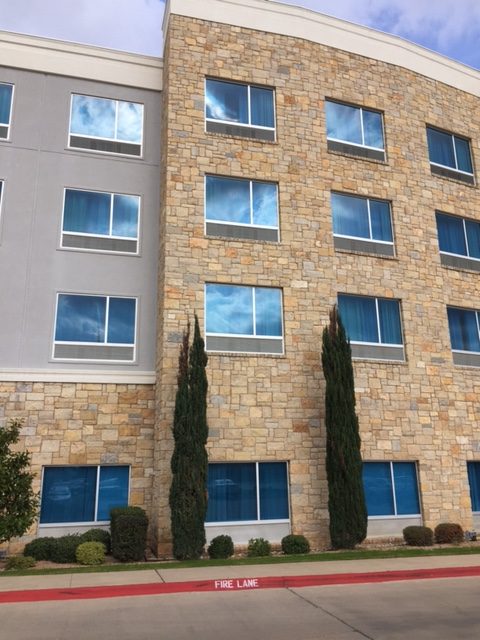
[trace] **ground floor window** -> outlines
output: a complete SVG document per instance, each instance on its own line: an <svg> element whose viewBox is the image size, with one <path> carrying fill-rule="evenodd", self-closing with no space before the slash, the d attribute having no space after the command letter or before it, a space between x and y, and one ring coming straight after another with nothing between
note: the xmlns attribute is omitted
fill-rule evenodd
<svg viewBox="0 0 480 640"><path fill-rule="evenodd" d="M53 466L44 468L41 501L40 524L49 524L99 522L109 521L111 508L128 506L129 478L129 466Z"/></svg>
<svg viewBox="0 0 480 640"><path fill-rule="evenodd" d="M473 512L480 512L480 462L467 462L468 477L469 481L472 509Z"/></svg>
<svg viewBox="0 0 480 640"><path fill-rule="evenodd" d="M288 497L287 462L250 462L248 463L215 463L209 464L208 478L208 509L206 521L211 523L216 522L234 522L257 521L288 520L289 516Z"/></svg>
<svg viewBox="0 0 480 640"><path fill-rule="evenodd" d="M415 462L363 462L363 480L368 516L403 516L420 515L420 510L416 466Z"/></svg>

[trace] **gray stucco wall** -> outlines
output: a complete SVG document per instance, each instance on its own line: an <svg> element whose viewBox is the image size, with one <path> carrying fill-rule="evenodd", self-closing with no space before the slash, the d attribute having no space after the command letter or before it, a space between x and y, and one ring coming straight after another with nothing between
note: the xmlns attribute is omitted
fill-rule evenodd
<svg viewBox="0 0 480 640"><path fill-rule="evenodd" d="M0 179L5 182L0 218L0 295L2 311L0 325L0 367L8 369L74 369L142 371L153 371L155 367L156 283L158 243L160 130L160 93L0 67L0 81L15 84L10 141L0 141ZM52 358L56 296L57 292L87 293L138 297L137 318L137 358L133 364L55 362ZM141 195L139 256L61 249L60 242L64 191L65 187ZM71 93L144 103L144 140L143 155L140 159L68 148Z"/></svg>

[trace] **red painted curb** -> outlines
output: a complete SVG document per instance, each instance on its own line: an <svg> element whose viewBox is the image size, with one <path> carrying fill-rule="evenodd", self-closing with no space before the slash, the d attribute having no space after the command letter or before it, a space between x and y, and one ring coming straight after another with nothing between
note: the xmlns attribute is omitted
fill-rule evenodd
<svg viewBox="0 0 480 640"><path fill-rule="evenodd" d="M212 580L160 583L44 589L0 592L0 604L10 603L110 598L117 597L166 594L190 592L233 591L258 589L289 588L320 586L375 583L399 581L480 576L480 565L471 567L453 567L445 568L339 574L268 577L252 578L239 578Z"/></svg>

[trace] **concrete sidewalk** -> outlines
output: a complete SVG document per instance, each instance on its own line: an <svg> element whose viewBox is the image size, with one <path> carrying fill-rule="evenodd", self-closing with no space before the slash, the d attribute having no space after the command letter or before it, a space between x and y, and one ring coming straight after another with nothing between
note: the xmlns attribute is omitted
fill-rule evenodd
<svg viewBox="0 0 480 640"><path fill-rule="evenodd" d="M60 575L39 575L17 576L13 573L0 577L0 593L33 590L64 589L129 585L145 585L216 581L234 579L276 578L326 576L346 574L359 574L383 572L436 571L441 569L470 568L480 567L480 555L454 555L444 556L334 561L289 563L258 565L167 569L162 570L162 563L158 562L158 568L145 570L96 573L68 573Z"/></svg>

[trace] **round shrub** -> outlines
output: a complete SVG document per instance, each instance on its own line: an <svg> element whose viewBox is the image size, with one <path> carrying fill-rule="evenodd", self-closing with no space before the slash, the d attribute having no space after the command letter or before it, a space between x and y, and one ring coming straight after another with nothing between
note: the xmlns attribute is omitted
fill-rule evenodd
<svg viewBox="0 0 480 640"><path fill-rule="evenodd" d="M281 544L282 550L284 554L304 554L309 553L310 549L310 545L307 539L302 535L298 535L290 534L281 539Z"/></svg>
<svg viewBox="0 0 480 640"><path fill-rule="evenodd" d="M104 544L102 542L94 541L84 542L79 545L76 550L76 558L77 562L83 565L99 565L104 563L105 559L105 553L106 549Z"/></svg>
<svg viewBox="0 0 480 640"><path fill-rule="evenodd" d="M107 555L111 550L111 537L109 531L97 528L92 528L80 535L80 539L81 543L88 542L100 542L104 544Z"/></svg>
<svg viewBox="0 0 480 640"><path fill-rule="evenodd" d="M271 556L271 543L263 538L253 538L249 540L247 551L247 555L250 557L254 557Z"/></svg>
<svg viewBox="0 0 480 640"><path fill-rule="evenodd" d="M403 536L405 541L407 545L412 546L433 546L433 532L431 528L422 526L407 526L403 531Z"/></svg>
<svg viewBox="0 0 480 640"><path fill-rule="evenodd" d="M33 540L26 545L23 552L23 556L30 556L37 560L50 560L55 546L56 546L57 539L53 537L41 537Z"/></svg>
<svg viewBox="0 0 480 640"><path fill-rule="evenodd" d="M220 535L214 538L213 538L207 550L209 557L213 559L224 558L228 558L232 556L234 552L234 547L233 542L231 537L227 535Z"/></svg>
<svg viewBox="0 0 480 640"><path fill-rule="evenodd" d="M57 538L50 558L53 562L60 563L76 563L76 550L81 541L79 534L69 534L64 536Z"/></svg>
<svg viewBox="0 0 480 640"><path fill-rule="evenodd" d="M36 562L35 558L30 556L11 556L6 560L5 570L23 570L31 568L35 566Z"/></svg>
<svg viewBox="0 0 480 640"><path fill-rule="evenodd" d="M435 527L434 534L435 538L435 542L439 544L457 544L463 542L464 538L464 533L462 528L459 524L453 523L440 523Z"/></svg>

